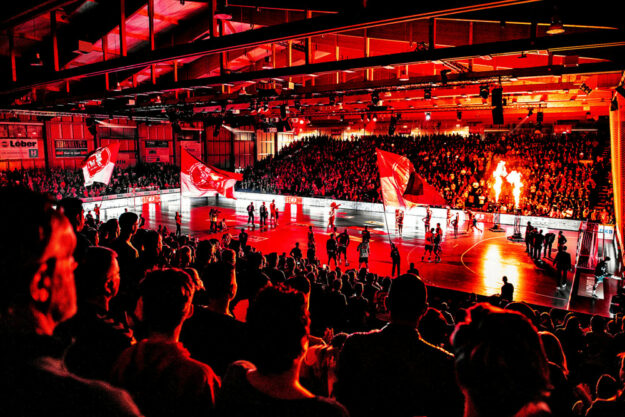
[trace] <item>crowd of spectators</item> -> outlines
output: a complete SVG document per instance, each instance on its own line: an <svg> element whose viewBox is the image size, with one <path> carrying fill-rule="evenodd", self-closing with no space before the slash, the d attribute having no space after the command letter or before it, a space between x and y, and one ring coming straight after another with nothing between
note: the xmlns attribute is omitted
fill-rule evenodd
<svg viewBox="0 0 625 417"><path fill-rule="evenodd" d="M281 150L277 155L258 162L244 171L244 180L237 185L241 190L371 202L381 202L375 152L377 148L407 156L413 164L417 173L437 189L452 207L507 212L516 210L511 186L506 180L498 202L495 197L493 172L499 161L505 161L508 172L515 170L521 173L523 185L518 209L524 214L562 218L587 219L606 223L614 220L610 208L600 209L596 207L601 186L609 181L610 161L602 157L601 152L605 144L593 133L574 133L566 135L519 134L478 136L438 135L407 137L367 136L352 140L343 140L327 137L311 137L293 143Z"/></svg>
<svg viewBox="0 0 625 417"><path fill-rule="evenodd" d="M556 310L543 311L513 300L509 289L501 296L480 297L426 287L414 266L397 278L383 277L365 269L322 268L315 258L296 260L285 254L263 254L247 244L246 234L199 241L159 226L159 230L143 229L136 214L128 211L104 223L85 218L80 199L62 199L57 208L41 194L16 189L0 191L0 214L3 232L0 236L0 301L1 395L3 406L17 415L172 416L184 415L359 416L574 416L625 415L625 318L620 314L611 319ZM233 311L245 311L240 320L235 319Z"/></svg>
<svg viewBox="0 0 625 417"><path fill-rule="evenodd" d="M66 197L72 197L85 198L136 191L178 188L180 183L180 168L174 165L157 163L151 163L125 168L115 168L108 186L98 183L85 188L82 170L54 168L50 169L36 169L5 171L0 172L0 187L23 185L34 191L49 193L59 199Z"/></svg>
<svg viewBox="0 0 625 417"><path fill-rule="evenodd" d="M478 136L438 135L409 137L397 136L369 136L351 140L340 140L328 137L310 137L290 144L273 157L269 157L244 170L244 180L237 184L238 190L371 202L382 202L376 161L376 148L407 156L424 179L438 190L451 207L460 209L467 208L484 211L512 212L519 209L522 214L560 218L584 219L613 224L614 218L610 192L610 159L603 157L604 142L593 133L574 133L568 135L514 134ZM81 170L59 169L37 169L0 172L0 186L23 184L34 191L48 192L60 199L66 197L82 198L144 190L175 188L180 184L179 166L163 164L141 164L134 167L115 170L108 186L98 183L85 188ZM521 173L523 185L518 208L513 197L511 184L505 180L498 201L495 196L493 172L499 161L505 161L508 172L515 170ZM600 189L607 188L608 203L598 207Z"/></svg>

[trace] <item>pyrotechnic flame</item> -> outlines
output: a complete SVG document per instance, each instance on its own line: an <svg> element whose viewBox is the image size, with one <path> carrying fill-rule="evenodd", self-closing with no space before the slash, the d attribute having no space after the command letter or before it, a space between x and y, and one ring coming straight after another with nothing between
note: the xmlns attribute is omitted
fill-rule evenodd
<svg viewBox="0 0 625 417"><path fill-rule="evenodd" d="M513 185L513 194L515 202L515 207L518 207L520 198L521 190L523 186L521 179L522 175L516 171L512 171L506 177L507 181Z"/></svg>
<svg viewBox="0 0 625 417"><path fill-rule="evenodd" d="M503 181L503 177L506 177L507 173L505 167L505 161L500 161L496 169L493 174L495 181L494 185L496 201L497 203L500 194Z"/></svg>

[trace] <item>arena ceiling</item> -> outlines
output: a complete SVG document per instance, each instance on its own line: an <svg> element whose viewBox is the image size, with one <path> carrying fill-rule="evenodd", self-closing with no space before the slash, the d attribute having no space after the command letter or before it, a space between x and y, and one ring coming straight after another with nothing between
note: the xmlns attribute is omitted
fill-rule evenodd
<svg viewBox="0 0 625 417"><path fill-rule="evenodd" d="M360 121L373 114L383 120L400 113L403 120L422 119L426 111L435 120L491 121L492 88L503 87L503 107L506 121L522 120L531 111L543 113L545 121L580 120L607 115L616 87L621 85L625 59L625 33L622 19L611 1L599 0L583 6L573 1L546 1L534 0L405 2L400 0L339 2L311 1L286 2L266 0L199 1L177 0L25 0L5 5L0 27L0 108L8 109L108 114L158 118L172 112L197 117L227 114L281 117L288 106L289 116L323 119L338 125Z"/></svg>

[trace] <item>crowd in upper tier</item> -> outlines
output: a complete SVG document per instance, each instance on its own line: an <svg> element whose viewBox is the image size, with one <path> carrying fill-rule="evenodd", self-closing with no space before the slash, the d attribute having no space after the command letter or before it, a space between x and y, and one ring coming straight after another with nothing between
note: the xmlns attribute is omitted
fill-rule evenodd
<svg viewBox="0 0 625 417"><path fill-rule="evenodd" d="M263 192L371 202L381 202L376 161L376 148L408 156L419 174L430 184L436 187L453 208L472 208L477 210L510 212L515 210L512 186L505 180L498 202L495 197L493 173L499 161L505 161L508 172L515 170L521 173L523 185L519 207L523 214L563 218L586 219L607 223L613 221L613 212L607 203L605 208L597 208L599 192L610 180L610 160L602 156L605 144L593 133L575 133L566 135L515 134L478 136L435 135L411 137L370 136L348 141L324 137L312 137L292 143L275 156L258 162L244 171L244 180L238 185L240 189Z"/></svg>
<svg viewBox="0 0 625 417"><path fill-rule="evenodd" d="M304 258L275 253L263 254L247 244L247 232L200 241L162 227L154 231L143 228L137 215L129 211L109 220L85 217L80 199L63 199L56 210L45 196L23 190L0 190L0 213L0 276L2 288L0 295L0 398L4 408L19 416L290 416L406 416L454 417L625 416L625 319L621 313L610 319L580 315L558 310L543 311L513 300L514 291L507 282L500 293L487 298L427 288L413 265L394 279L377 275L374 271L321 267L315 256Z"/></svg>
<svg viewBox="0 0 625 417"><path fill-rule="evenodd" d="M49 193L59 200L66 197L74 197L83 198L145 190L152 190L178 188L180 183L180 168L174 165L157 163L151 163L125 168L114 168L109 186L99 183L95 183L88 187L84 187L84 177L81 170L55 168L51 169L37 169L6 171L0 172L0 187L25 185L30 189L39 192Z"/></svg>

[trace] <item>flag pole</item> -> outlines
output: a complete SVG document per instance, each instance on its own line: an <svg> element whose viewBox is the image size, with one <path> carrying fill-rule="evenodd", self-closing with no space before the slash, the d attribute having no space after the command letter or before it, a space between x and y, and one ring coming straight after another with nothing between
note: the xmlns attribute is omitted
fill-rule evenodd
<svg viewBox="0 0 625 417"><path fill-rule="evenodd" d="M393 243L391 238L390 227L389 229L386 213L386 206L384 202L384 199L382 199L383 203L383 214L387 231L389 242L390 243L392 244Z"/></svg>

